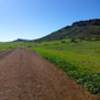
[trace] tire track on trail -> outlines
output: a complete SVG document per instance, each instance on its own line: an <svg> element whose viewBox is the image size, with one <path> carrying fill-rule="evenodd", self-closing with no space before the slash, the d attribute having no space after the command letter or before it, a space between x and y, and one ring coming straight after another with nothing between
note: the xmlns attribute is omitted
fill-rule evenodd
<svg viewBox="0 0 100 100"><path fill-rule="evenodd" d="M89 93L81 87L79 86L72 80L61 70L57 68L54 64L52 64L35 53L30 52L28 49L23 48L19 48L14 50L13 51L8 53L3 59L0 59L0 100L100 100L100 97L94 96Z"/></svg>

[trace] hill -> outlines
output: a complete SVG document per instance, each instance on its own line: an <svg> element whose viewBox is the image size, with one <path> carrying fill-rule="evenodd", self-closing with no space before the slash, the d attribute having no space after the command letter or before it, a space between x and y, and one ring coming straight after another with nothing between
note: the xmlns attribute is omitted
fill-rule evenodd
<svg viewBox="0 0 100 100"><path fill-rule="evenodd" d="M32 42L32 40L22 39L18 39L16 40L12 41L14 42Z"/></svg>
<svg viewBox="0 0 100 100"><path fill-rule="evenodd" d="M84 40L82 39L89 40L100 40L100 19L90 19L92 20L88 20L75 22L70 26L67 26L52 33L44 37L34 41L46 41L55 40L59 40L67 38L69 38L74 39L72 38L76 39L76 38L80 39Z"/></svg>

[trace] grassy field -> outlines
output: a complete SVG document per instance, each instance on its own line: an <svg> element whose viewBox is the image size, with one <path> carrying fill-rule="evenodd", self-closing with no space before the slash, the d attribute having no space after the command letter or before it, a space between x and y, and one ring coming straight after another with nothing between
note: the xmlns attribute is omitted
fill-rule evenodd
<svg viewBox="0 0 100 100"><path fill-rule="evenodd" d="M100 41L84 41L77 43L72 43L68 41L62 40L64 41L61 41L45 42L34 44L35 45L31 48L34 50L44 57L45 58L54 63L60 68L64 70L69 76L76 80L77 83L81 84L91 92L91 93L96 94L100 94Z"/></svg>
<svg viewBox="0 0 100 100"><path fill-rule="evenodd" d="M44 42L40 43L24 42L5 43L0 43L0 52L17 48L18 47L27 47L31 49L32 51L36 51L38 53L43 57L47 59L57 65L58 65L58 67L65 71L67 75L68 75L72 78L75 79L78 84L83 84L81 85L88 89L91 93L96 94L100 94L100 41L82 41L78 43L72 43L68 40L63 40L61 41Z"/></svg>
<svg viewBox="0 0 100 100"><path fill-rule="evenodd" d="M33 45L33 43L31 42L10 42L6 43L8 42L4 43L1 42L0 45L0 52L2 52L10 50L17 48L26 47L32 47Z"/></svg>
<svg viewBox="0 0 100 100"><path fill-rule="evenodd" d="M10 50L16 47L16 45L12 43L0 43L0 52L2 52Z"/></svg>

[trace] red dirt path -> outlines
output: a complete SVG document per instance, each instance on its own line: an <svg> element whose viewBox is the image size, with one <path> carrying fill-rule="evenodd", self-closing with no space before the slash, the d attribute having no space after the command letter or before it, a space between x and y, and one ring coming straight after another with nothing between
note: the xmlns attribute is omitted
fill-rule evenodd
<svg viewBox="0 0 100 100"><path fill-rule="evenodd" d="M16 49L5 56L0 57L0 100L100 100L100 97L93 96L91 95L85 90L79 86L64 73L64 72L57 68L57 67L46 60L45 60L36 54L35 53L31 53L29 50L25 49Z"/></svg>

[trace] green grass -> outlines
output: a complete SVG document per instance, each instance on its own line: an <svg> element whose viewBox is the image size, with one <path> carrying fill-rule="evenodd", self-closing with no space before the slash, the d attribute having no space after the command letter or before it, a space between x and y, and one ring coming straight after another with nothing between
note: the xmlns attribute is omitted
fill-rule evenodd
<svg viewBox="0 0 100 100"><path fill-rule="evenodd" d="M2 43L1 41L0 46L0 52L11 50L16 48L27 47L32 47L33 45L33 43L31 42L14 42Z"/></svg>
<svg viewBox="0 0 100 100"><path fill-rule="evenodd" d="M0 43L0 52L2 52L10 50L16 47L13 43Z"/></svg>
<svg viewBox="0 0 100 100"><path fill-rule="evenodd" d="M100 93L100 41L90 41L92 42L87 41L83 41L79 43L71 43L68 41L55 41L51 42L44 42L39 44L35 44L33 47L33 49L45 58L58 65L58 67L62 69L71 77L76 80L77 83L81 84L88 89L91 93L98 94Z"/></svg>

